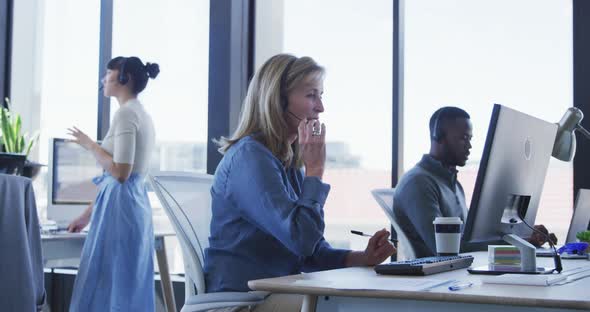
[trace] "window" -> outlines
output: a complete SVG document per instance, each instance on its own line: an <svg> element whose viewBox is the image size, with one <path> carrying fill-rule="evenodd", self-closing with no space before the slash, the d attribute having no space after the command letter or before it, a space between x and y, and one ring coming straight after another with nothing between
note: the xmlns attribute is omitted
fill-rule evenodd
<svg viewBox="0 0 590 312"><path fill-rule="evenodd" d="M41 77L40 108L40 138L39 142L40 162L47 164L49 137L66 137L68 127L76 126L88 134L91 138L96 138L97 120L98 73L100 1L57 0L41 4L42 20L39 29L41 30L38 43L40 47L41 59L40 73ZM47 167L45 167L34 183L40 209L40 215L45 215L46 199Z"/></svg>
<svg viewBox="0 0 590 312"><path fill-rule="evenodd" d="M281 8L277 2L262 1L257 8L257 40L278 37L275 30L271 35L264 31L277 28L262 27L259 23L271 14L260 14L260 9L275 10L272 16L282 15L283 34L275 42L257 43L256 54L267 56L257 60L259 66L274 54L282 52L291 53L297 56L310 56L327 69L324 85L324 103L325 111L320 117L327 127L327 167L323 179L332 186L324 208L326 225L325 237L335 246L357 249L365 249L368 239L350 235L350 230L355 229L371 233L383 228L389 229L389 221L369 192L376 188L386 188L391 186L391 177L392 75L393 8L391 0L381 0L368 2L335 0L325 1L303 0L285 0Z"/></svg>
<svg viewBox="0 0 590 312"><path fill-rule="evenodd" d="M156 128L157 144L155 157L152 158L152 170L171 170L205 172L206 162L208 89L209 12L209 1L176 0L172 1L140 0L114 0L112 56L139 56L145 62L159 63L161 72L157 78L148 82L148 86L140 95L140 99L152 117ZM111 100L111 115L119 108L116 100ZM139 8L142 14L136 14Z"/></svg>
<svg viewBox="0 0 590 312"><path fill-rule="evenodd" d="M573 106L572 53L572 1L531 0L513 1L504 0L484 1L460 0L447 1L429 0L406 1L405 14L405 38L404 169L409 170L429 149L428 121L434 111L443 106L457 106L463 108L470 114L474 128L471 157L466 166L459 170L459 180L465 189L468 203L471 197L484 145L493 104L499 103L548 121L557 122L569 106ZM544 224L557 235L560 241L564 241L572 214L573 164L552 159L549 168L536 220L537 224Z"/></svg>
<svg viewBox="0 0 590 312"><path fill-rule="evenodd" d="M159 63L160 73L154 80L150 79L146 88L138 97L153 119L156 131L156 150L152 159L151 170L206 172L206 166L208 87L209 15L209 1L176 0L168 1L144 0L114 0L112 56L139 56L145 62ZM184 272L181 249L175 237L166 239L171 272ZM150 200L154 209L154 226L159 228L169 226L169 221L154 193L149 192ZM114 98L111 102L111 116L118 108L118 102Z"/></svg>

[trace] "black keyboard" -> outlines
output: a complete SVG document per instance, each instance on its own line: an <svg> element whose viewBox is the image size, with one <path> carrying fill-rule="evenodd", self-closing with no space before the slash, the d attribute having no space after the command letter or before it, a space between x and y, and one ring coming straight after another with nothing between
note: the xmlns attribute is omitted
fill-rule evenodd
<svg viewBox="0 0 590 312"><path fill-rule="evenodd" d="M453 270L465 268L470 266L474 260L473 256L467 255L459 255L455 256L439 256L419 258L411 260L392 262L375 266L374 270L379 274L398 275L428 275Z"/></svg>

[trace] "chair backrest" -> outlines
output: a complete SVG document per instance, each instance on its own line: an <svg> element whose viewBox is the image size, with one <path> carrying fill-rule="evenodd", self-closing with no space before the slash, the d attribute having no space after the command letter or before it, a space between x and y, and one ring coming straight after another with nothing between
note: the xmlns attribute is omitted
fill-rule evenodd
<svg viewBox="0 0 590 312"><path fill-rule="evenodd" d="M397 234L398 242L398 251L397 256L398 260L402 260L415 259L415 253L411 244L405 233L400 226L396 220L393 208L394 206L394 200L395 188L389 188L387 189L376 189L371 191L373 196L383 210L387 216L394 229Z"/></svg>
<svg viewBox="0 0 590 312"><path fill-rule="evenodd" d="M1 311L40 311L44 303L46 295L44 287L44 277L40 231L33 187L30 179L11 175L0 174L0 244L2 252L0 252L0 295Z"/></svg>
<svg viewBox="0 0 590 312"><path fill-rule="evenodd" d="M208 240L210 232L211 210L211 199L210 190L213 183L213 175L181 172L159 172L148 176L154 190L170 220L175 231L183 252L186 281L185 286L186 298L193 295L206 292L205 280L203 271L204 259L204 251L209 245Z"/></svg>

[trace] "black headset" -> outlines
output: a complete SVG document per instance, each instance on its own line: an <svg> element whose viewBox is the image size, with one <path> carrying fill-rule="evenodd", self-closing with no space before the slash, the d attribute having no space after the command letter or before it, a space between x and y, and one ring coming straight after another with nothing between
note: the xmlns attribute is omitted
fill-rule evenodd
<svg viewBox="0 0 590 312"><path fill-rule="evenodd" d="M285 68L285 69L281 75L280 82L280 96L281 104L283 111L288 113L294 117L299 121L303 120L303 118L301 118L293 113L288 109L288 99L286 89L287 81L287 77L290 70L292 66L297 59L296 57L290 61L289 62Z"/></svg>
<svg viewBox="0 0 590 312"><path fill-rule="evenodd" d="M440 142L444 136L444 133L441 128L440 123L441 115L445 112L446 108L447 107L442 107L436 114L436 115L431 136L431 139L437 142Z"/></svg>
<svg viewBox="0 0 590 312"><path fill-rule="evenodd" d="M288 72L289 72L292 66L297 59L296 56L294 59L290 60L281 75L280 82L280 91L281 105L283 109L283 111L288 111L287 107L288 105L288 99L286 89Z"/></svg>
<svg viewBox="0 0 590 312"><path fill-rule="evenodd" d="M129 77L125 74L125 66L127 59L128 58L123 58L123 59L120 65L119 72L118 81L121 85L125 85L129 81Z"/></svg>

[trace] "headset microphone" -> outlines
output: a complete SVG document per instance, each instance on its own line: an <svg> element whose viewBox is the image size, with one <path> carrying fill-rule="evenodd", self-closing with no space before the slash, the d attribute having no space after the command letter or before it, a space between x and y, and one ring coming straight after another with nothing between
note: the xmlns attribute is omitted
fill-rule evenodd
<svg viewBox="0 0 590 312"><path fill-rule="evenodd" d="M289 110L287 108L287 112L297 119L298 121L302 121L304 119L302 118L301 118L296 115Z"/></svg>

